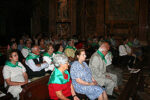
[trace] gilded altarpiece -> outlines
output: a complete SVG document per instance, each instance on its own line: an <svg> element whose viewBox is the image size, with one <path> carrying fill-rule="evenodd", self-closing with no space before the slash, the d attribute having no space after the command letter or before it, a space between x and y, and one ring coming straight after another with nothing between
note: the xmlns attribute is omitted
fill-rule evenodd
<svg viewBox="0 0 150 100"><path fill-rule="evenodd" d="M56 33L58 36L62 36L61 37L70 35L71 31L71 0L56 0Z"/></svg>

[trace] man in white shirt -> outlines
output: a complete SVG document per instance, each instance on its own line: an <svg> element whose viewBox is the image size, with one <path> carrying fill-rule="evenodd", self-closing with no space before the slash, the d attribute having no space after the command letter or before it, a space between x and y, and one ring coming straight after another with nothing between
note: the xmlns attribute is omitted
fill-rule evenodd
<svg viewBox="0 0 150 100"><path fill-rule="evenodd" d="M128 39L126 38L124 39L122 40L124 40L122 45L119 46L119 54L120 58L123 63L123 65L128 66L128 69L132 71L130 72L134 71L134 73L137 72L141 71L138 69L138 70L133 68L133 62L135 61L135 57L133 55L132 57L132 52L131 48L128 47L127 42L128 44Z"/></svg>
<svg viewBox="0 0 150 100"><path fill-rule="evenodd" d="M46 71L48 71L47 68L49 67L48 63L44 62L43 63L43 59L44 58L40 57L40 51L39 46L36 45L32 47L32 53L29 53L27 57L26 58L25 64L28 65L26 67L28 76L30 80L31 79L36 77L40 77L45 75Z"/></svg>

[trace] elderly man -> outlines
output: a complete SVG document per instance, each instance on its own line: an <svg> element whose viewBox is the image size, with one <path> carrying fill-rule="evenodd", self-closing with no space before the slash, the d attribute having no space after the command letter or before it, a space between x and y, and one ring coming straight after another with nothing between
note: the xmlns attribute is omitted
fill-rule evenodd
<svg viewBox="0 0 150 100"><path fill-rule="evenodd" d="M40 57L40 51L39 46L36 45L32 47L32 52L28 54L27 58L26 59L25 64L27 65L26 70L27 68L27 72L29 79L33 79L32 78L44 76L46 71L50 70L48 66L49 66L48 63L44 62L43 63L43 59L44 58Z"/></svg>
<svg viewBox="0 0 150 100"><path fill-rule="evenodd" d="M106 62L105 55L107 54L108 50L107 46L107 42L103 42L97 51L92 55L90 59L89 66L92 72L92 74L94 78L100 86L105 86L107 94L110 95L114 94L113 93L114 88L117 92L119 91L117 85L117 76L113 74L106 72L106 66L107 60Z"/></svg>

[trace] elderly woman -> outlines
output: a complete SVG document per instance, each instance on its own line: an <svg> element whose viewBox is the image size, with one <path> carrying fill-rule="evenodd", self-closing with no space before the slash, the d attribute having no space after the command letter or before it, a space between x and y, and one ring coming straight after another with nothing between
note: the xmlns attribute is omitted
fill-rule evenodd
<svg viewBox="0 0 150 100"><path fill-rule="evenodd" d="M84 49L80 49L76 51L76 56L78 60L79 61L74 61L74 62L71 66L70 75L71 73L72 83L76 92L79 93L84 94L91 100L96 100L94 99L98 98L98 100L106 100L108 99L105 91L102 87L99 86L92 76L91 72L87 64L86 63L85 61L84 63L86 56L85 51Z"/></svg>
<svg viewBox="0 0 150 100"><path fill-rule="evenodd" d="M9 60L6 63L3 69L3 76L5 80L5 86L9 87L8 88L8 92L10 92L13 96L15 98L19 99L19 94L22 90L21 85L23 85L27 83L28 83L28 77L26 73L26 70L23 65L19 62L18 61L18 56L17 51L13 50L11 50L10 52L9 50L8 56Z"/></svg>
<svg viewBox="0 0 150 100"><path fill-rule="evenodd" d="M46 70L50 70L53 71L54 70L53 59L54 55L55 57L55 53L53 53L54 51L53 45L52 44L48 44L46 47L46 51L43 55L43 61L46 61L49 65L48 69Z"/></svg>
<svg viewBox="0 0 150 100"><path fill-rule="evenodd" d="M50 98L55 100L59 99L64 100L70 100L68 99L74 100L72 99L77 100L79 100L74 91L74 89L71 83L71 81L69 73L67 70L68 68L68 58L63 54L58 54L54 56L54 62L55 64L58 68L55 67L55 69L51 75L48 83L49 84L48 88L49 90L49 94Z"/></svg>

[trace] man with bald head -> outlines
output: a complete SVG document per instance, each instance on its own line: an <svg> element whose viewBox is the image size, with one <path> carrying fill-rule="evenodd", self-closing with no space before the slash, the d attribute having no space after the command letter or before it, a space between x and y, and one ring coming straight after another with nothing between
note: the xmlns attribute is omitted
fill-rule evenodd
<svg viewBox="0 0 150 100"><path fill-rule="evenodd" d="M29 79L34 79L32 78L44 76L46 71L49 71L47 69L49 65L47 64L49 63L43 62L43 59L40 55L40 51L39 46L35 45L32 47L31 54L30 52L26 58L25 64L27 65L26 70L27 68L27 72Z"/></svg>
<svg viewBox="0 0 150 100"><path fill-rule="evenodd" d="M92 72L92 75L97 82L100 86L105 86L107 94L110 95L114 94L113 93L113 91L115 88L118 92L117 81L117 76L113 74L106 72L106 68L107 60L106 61L105 56L108 52L108 44L107 42L103 42L97 51L92 55L90 59L89 66Z"/></svg>

